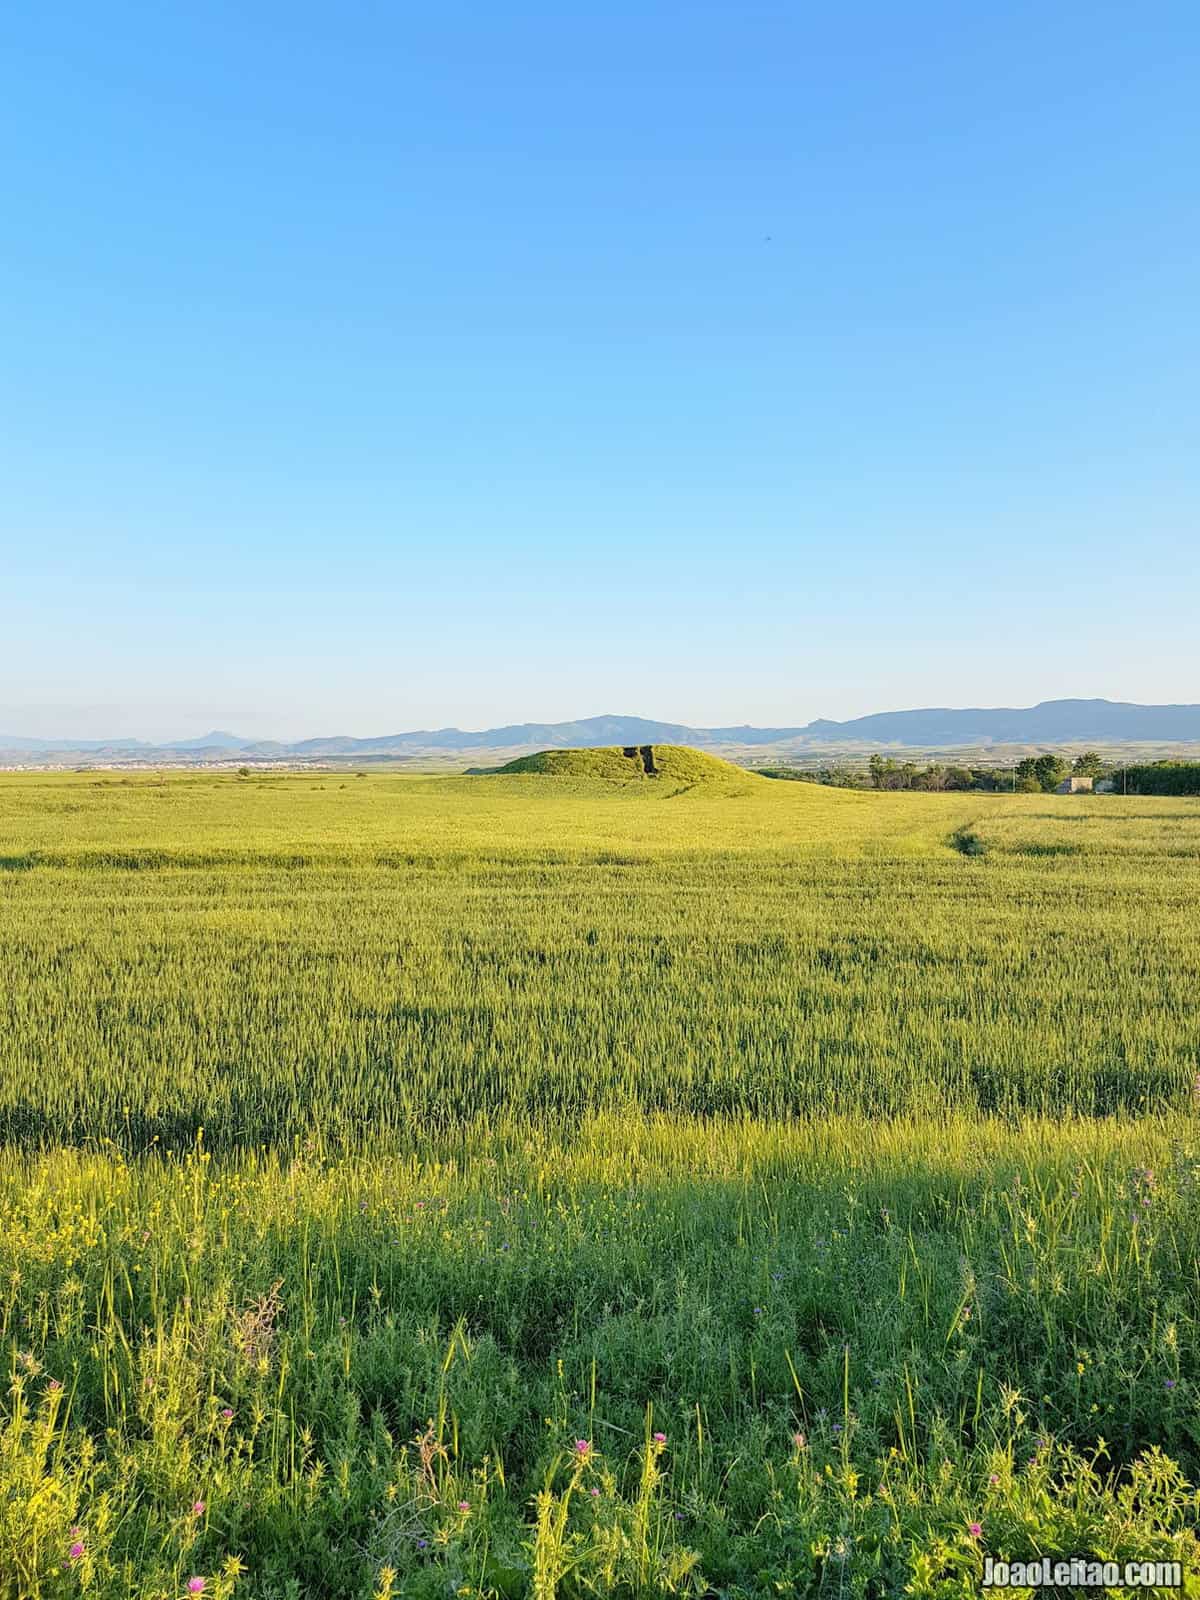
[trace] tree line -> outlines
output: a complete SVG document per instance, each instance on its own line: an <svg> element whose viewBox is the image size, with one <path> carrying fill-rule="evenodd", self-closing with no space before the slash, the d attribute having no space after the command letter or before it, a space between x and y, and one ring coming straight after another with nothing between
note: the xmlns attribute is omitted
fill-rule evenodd
<svg viewBox="0 0 1200 1600"><path fill-rule="evenodd" d="M1035 793L1053 791L1070 774L1096 779L1107 774L1106 764L1097 751L1087 751L1070 761L1060 755L1050 753L1024 759L1012 767L985 767L933 762L923 766L874 753L865 768L835 763L813 771L790 768L760 768L765 776L814 782L841 788L937 792L958 791Z"/></svg>
<svg viewBox="0 0 1200 1600"><path fill-rule="evenodd" d="M1163 760L1155 762L1129 765L1117 768L1110 773L1115 791L1123 793L1145 795L1179 796L1200 794L1200 761Z"/></svg>

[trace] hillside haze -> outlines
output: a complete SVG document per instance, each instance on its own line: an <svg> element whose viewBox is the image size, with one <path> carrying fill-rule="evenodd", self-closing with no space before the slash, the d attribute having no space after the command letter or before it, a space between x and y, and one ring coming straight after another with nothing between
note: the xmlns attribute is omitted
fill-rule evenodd
<svg viewBox="0 0 1200 1600"><path fill-rule="evenodd" d="M931 745L996 742L1000 743L1106 741L1188 741L1200 738L1200 707L1194 704L1142 705L1098 699L1065 699L1042 702L1031 708L958 709L940 708L878 713L842 722L817 719L803 731L814 738Z"/></svg>
<svg viewBox="0 0 1200 1600"><path fill-rule="evenodd" d="M115 760L187 762L237 759L299 761L466 756L480 751L499 756L543 750L635 745L687 745L703 749L779 755L807 750L866 749L891 746L930 749L998 745L1052 745L1077 743L1182 744L1200 742L1200 703L1144 705L1097 698L1048 700L1026 708L926 708L875 713L848 720L817 719L801 726L764 727L747 724L705 727L612 714L560 722L525 722L472 731L451 727L360 737L333 735L288 742L248 739L220 729L199 737L157 744L136 738L73 740L0 735L0 754L26 761L42 758L60 763L77 756L92 762Z"/></svg>

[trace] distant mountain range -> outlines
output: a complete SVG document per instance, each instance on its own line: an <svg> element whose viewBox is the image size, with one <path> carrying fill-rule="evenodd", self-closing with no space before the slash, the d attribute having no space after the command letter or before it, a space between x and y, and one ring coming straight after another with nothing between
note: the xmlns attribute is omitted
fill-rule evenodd
<svg viewBox="0 0 1200 1600"><path fill-rule="evenodd" d="M494 753L583 746L670 743L765 755L821 749L866 749L891 746L925 749L986 746L1097 743L1167 744L1200 742L1200 704L1142 705L1098 699L1062 699L1042 702L1030 708L936 708L877 713L845 721L819 719L801 726L764 728L746 725L705 728L610 714L571 722L517 724L477 731L442 728L362 738L334 736L288 743L245 739L224 730L163 744L133 739L74 741L0 736L0 757L66 764L77 755L84 764L114 761L190 763L235 760L308 761L440 757L483 751Z"/></svg>
<svg viewBox="0 0 1200 1600"><path fill-rule="evenodd" d="M941 708L878 713L843 722L818 719L807 726L803 732L817 742L847 740L937 746L984 743L1167 742L1193 742L1200 738L1200 704L1143 705L1098 699L1063 699L1042 702L1030 708L960 709Z"/></svg>
<svg viewBox="0 0 1200 1600"><path fill-rule="evenodd" d="M23 751L40 752L63 751L134 750L160 750L191 751L228 749L234 751L253 747L257 743L227 732L214 731L198 739L187 739L160 744L138 739L116 738L95 740L41 739L22 736L0 736L0 751Z"/></svg>

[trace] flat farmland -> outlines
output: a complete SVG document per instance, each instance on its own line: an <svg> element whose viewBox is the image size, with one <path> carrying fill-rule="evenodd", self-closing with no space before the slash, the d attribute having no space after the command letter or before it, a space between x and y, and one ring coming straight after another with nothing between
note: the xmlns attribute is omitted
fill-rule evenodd
<svg viewBox="0 0 1200 1600"><path fill-rule="evenodd" d="M1090 1114L1184 1106L1195 1085L1200 1014L1200 807L1186 800L856 794L762 780L687 791L537 778L48 779L23 775L0 784L0 1133L10 1140L104 1137L188 1143L201 1125L211 1145L452 1125L470 1116L568 1118L621 1107L680 1114L891 1114L937 1109ZM965 833L984 853L963 853Z"/></svg>

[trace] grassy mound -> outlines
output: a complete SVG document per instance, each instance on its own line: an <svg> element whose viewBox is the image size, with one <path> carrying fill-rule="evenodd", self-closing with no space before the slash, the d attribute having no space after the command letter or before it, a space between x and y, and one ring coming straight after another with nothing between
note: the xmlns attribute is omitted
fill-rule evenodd
<svg viewBox="0 0 1200 1600"><path fill-rule="evenodd" d="M612 780L666 779L676 784L742 784L755 782L755 776L729 762L686 746L655 744L624 747L602 747L548 750L515 759L494 770L500 774L533 774L578 778L598 778Z"/></svg>

